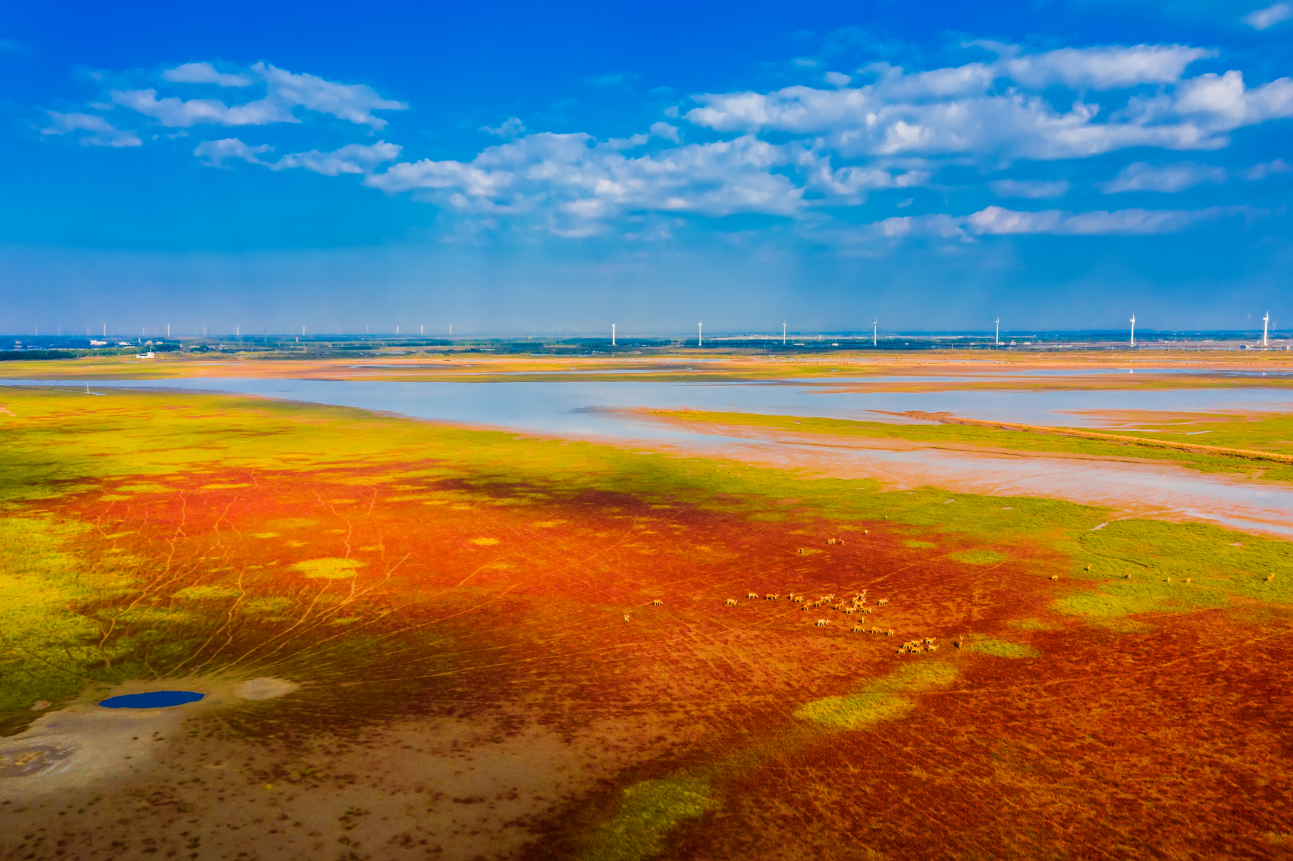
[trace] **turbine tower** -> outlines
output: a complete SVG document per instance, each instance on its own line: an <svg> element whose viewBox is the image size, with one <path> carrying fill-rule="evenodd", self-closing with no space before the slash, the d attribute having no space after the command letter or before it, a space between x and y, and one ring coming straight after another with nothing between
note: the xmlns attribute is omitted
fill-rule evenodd
<svg viewBox="0 0 1293 861"><path fill-rule="evenodd" d="M873 322L873 348L877 347L878 333L878 320Z"/></svg>
<svg viewBox="0 0 1293 861"><path fill-rule="evenodd" d="M698 322L698 347L701 347L703 344L703 322Z"/></svg>
<svg viewBox="0 0 1293 861"><path fill-rule="evenodd" d="M787 322L783 321L783 348L786 344L786 323Z"/></svg>
<svg viewBox="0 0 1293 861"><path fill-rule="evenodd" d="M1135 345L1134 331L1135 329L1135 317L1134 313L1130 319L1131 328L1130 331L1130 345L1133 349Z"/></svg>
<svg viewBox="0 0 1293 861"><path fill-rule="evenodd" d="M616 324L612 323L612 347L616 347Z"/></svg>
<svg viewBox="0 0 1293 861"><path fill-rule="evenodd" d="M995 322L996 323L995 346L1000 346L999 325L1000 321L998 317Z"/></svg>
<svg viewBox="0 0 1293 861"><path fill-rule="evenodd" d="M1268 339L1269 311L1267 311L1263 319L1263 334L1262 345L1264 349L1268 346Z"/></svg>

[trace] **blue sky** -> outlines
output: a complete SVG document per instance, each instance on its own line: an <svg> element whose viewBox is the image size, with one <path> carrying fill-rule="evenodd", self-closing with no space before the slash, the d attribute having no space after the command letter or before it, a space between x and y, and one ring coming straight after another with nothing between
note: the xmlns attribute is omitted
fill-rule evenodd
<svg viewBox="0 0 1293 861"><path fill-rule="evenodd" d="M702 318L708 331L791 330L929 329L1038 328L1120 327L1133 311L1144 328L1249 328L1268 308L1277 327L1289 326L1293 238L1287 204L1293 185L1293 9L1284 2L997 2L993 3L655 3L648 7L601 4L387 4L359 12L351 4L226 4L182 10L171 4L30 4L0 17L0 201L0 331L197 330L417 331L571 333L688 331Z"/></svg>

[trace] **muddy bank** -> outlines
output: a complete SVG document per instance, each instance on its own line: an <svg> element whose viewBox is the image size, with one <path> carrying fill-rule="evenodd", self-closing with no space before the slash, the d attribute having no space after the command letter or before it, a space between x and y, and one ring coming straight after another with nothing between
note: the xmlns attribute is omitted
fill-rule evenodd
<svg viewBox="0 0 1293 861"><path fill-rule="evenodd" d="M843 438L836 436L761 431L757 429L687 423L695 441L686 445L670 444L667 448L689 456L722 457L765 466L811 470L839 478L875 478L895 489L935 486L952 491L999 496L1038 496L1109 507L1124 513L1173 519L1196 519L1250 531L1293 536L1293 489L1207 474L1169 464L1133 458L1117 459L1065 454L1040 454L966 446L934 446L901 440ZM708 440L703 431L713 431Z"/></svg>

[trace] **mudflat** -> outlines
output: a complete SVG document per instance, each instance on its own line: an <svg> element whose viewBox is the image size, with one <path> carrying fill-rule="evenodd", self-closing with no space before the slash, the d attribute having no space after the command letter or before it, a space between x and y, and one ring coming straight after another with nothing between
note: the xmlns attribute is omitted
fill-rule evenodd
<svg viewBox="0 0 1293 861"><path fill-rule="evenodd" d="M348 409L215 394L111 391L102 396L10 388L0 422L0 585L1 857L258 857L445 858L1018 857L1197 853L1211 857L1282 857L1293 842L1287 727L1293 714L1293 553L1279 536L1033 493L941 486L790 458L772 441L766 459L455 427ZM179 688L208 694L200 703L111 714L95 703L116 693Z"/></svg>

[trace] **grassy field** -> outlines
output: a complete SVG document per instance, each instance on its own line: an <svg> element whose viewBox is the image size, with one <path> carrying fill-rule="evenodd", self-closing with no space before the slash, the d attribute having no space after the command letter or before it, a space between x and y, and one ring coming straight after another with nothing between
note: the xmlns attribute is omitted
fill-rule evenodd
<svg viewBox="0 0 1293 861"><path fill-rule="evenodd" d="M1118 459L1135 458L1169 462L1204 472L1231 473L1274 481L1293 481L1293 414L1260 417L1198 414L1175 414L1160 423L1137 422L1135 427L1103 428L1085 437L1060 429L1033 428L1026 430L975 423L902 424L825 418L682 410L678 411L652 411L648 414L672 422L873 440L896 440L933 446L960 447L1074 455ZM1207 436L1182 436L1198 428L1211 431ZM1190 450L1163 446L1162 442L1195 446ZM1209 449L1249 449L1247 453Z"/></svg>
<svg viewBox="0 0 1293 861"><path fill-rule="evenodd" d="M9 389L0 416L0 724L10 736L32 723L38 699L60 708L127 680L282 677L302 686L272 707L233 708L218 719L229 743L273 749L272 761L245 766L220 799L252 798L264 813L236 824L272 858L281 784L305 800L326 790L305 764L302 738L350 746L374 728L457 718L507 718L510 733L541 725L570 740L598 721L653 728L616 744L623 768L525 820L527 858L898 858L1181 857L1279 857L1293 839L1287 728L1293 709L1293 554L1288 543L1197 524L1108 519L1106 511L1052 500L949 494L936 488L890 492L871 482L619 448L441 426L341 409L209 395L109 392L103 396ZM232 826L195 801L198 784L138 774L116 791L122 819L91 820L90 787L50 832L81 836L84 857L143 850L139 832L153 834L159 851ZM391 785L376 767L333 780L344 803L322 845L344 857L407 857L371 810ZM8 857L55 857L53 845L12 827L0 841ZM979 429L937 426L903 431L977 433Z"/></svg>

